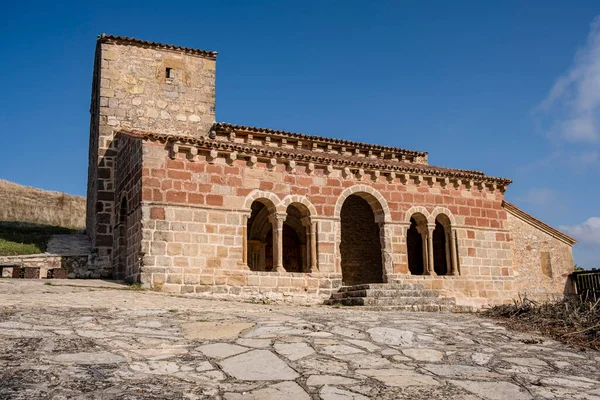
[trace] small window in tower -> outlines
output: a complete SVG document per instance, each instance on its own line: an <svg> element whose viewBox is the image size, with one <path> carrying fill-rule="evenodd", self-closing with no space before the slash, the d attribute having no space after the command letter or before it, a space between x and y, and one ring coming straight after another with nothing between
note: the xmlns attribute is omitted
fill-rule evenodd
<svg viewBox="0 0 600 400"><path fill-rule="evenodd" d="M172 68L166 68L165 73L165 78L168 79L172 79L173 77L173 72Z"/></svg>

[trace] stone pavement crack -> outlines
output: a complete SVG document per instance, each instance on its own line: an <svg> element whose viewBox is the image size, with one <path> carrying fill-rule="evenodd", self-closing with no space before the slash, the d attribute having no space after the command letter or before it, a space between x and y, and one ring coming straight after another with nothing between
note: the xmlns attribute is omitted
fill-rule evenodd
<svg viewBox="0 0 600 400"><path fill-rule="evenodd" d="M356 399L479 399L600 398L600 353L591 350L582 352L549 339L524 333L506 331L503 327L475 315L440 313L377 312L373 311L242 303L161 295L149 292L125 290L87 290L95 287L94 281L86 281L86 287L75 285L44 286L40 281L2 281L0 296L0 399L64 398L119 399Z"/></svg>

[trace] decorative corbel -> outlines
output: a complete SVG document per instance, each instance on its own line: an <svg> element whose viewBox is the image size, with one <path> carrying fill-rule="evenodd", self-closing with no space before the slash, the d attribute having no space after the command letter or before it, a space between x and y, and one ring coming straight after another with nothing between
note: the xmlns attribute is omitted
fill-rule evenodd
<svg viewBox="0 0 600 400"><path fill-rule="evenodd" d="M399 177L402 184L408 184L408 183L410 179L410 175L408 174L400 174Z"/></svg>
<svg viewBox="0 0 600 400"><path fill-rule="evenodd" d="M207 158L207 160L210 162L208 163L212 163L217 159L218 155L218 151L216 149L212 149L209 154Z"/></svg>
<svg viewBox="0 0 600 400"><path fill-rule="evenodd" d="M270 170L271 169L275 168L277 164L277 160L274 158L270 158L267 164L267 166Z"/></svg>
<svg viewBox="0 0 600 400"><path fill-rule="evenodd" d="M177 154L179 151L179 144L175 143L173 143L170 148L170 150L169 155L171 159L175 159Z"/></svg>
<svg viewBox="0 0 600 400"><path fill-rule="evenodd" d="M420 185L423 180L423 176L421 175L413 175L412 177L416 185Z"/></svg>
<svg viewBox="0 0 600 400"><path fill-rule="evenodd" d="M357 176L359 180L362 179L365 173L364 169L360 168L357 172Z"/></svg>
<svg viewBox="0 0 600 400"><path fill-rule="evenodd" d="M440 179L439 178L440 186L443 188L447 187L449 183L449 178L445 177Z"/></svg>
<svg viewBox="0 0 600 400"><path fill-rule="evenodd" d="M228 164L232 165L237 159L238 157L238 153L234 151L228 155L228 160L227 158Z"/></svg>
<svg viewBox="0 0 600 400"><path fill-rule="evenodd" d="M192 162L196 162L198 159L198 149L195 147L190 147L190 148L187 154L187 158Z"/></svg>
<svg viewBox="0 0 600 400"><path fill-rule="evenodd" d="M309 174L312 174L314 172L315 168L315 167L314 163L310 162L310 164L309 162L306 168L306 172Z"/></svg>
<svg viewBox="0 0 600 400"><path fill-rule="evenodd" d="M459 189L462 184L462 180L460 179L454 179L453 182L454 188Z"/></svg>
<svg viewBox="0 0 600 400"><path fill-rule="evenodd" d="M380 176L380 171L378 170L374 170L376 171L373 171L371 175L371 178L373 181L377 181L378 180Z"/></svg>
<svg viewBox="0 0 600 400"><path fill-rule="evenodd" d="M287 164L287 171L292 174L296 166L296 162L294 160L290 160Z"/></svg>
<svg viewBox="0 0 600 400"><path fill-rule="evenodd" d="M396 177L396 173L392 171L393 172L391 172L387 175L387 179L389 183L393 182Z"/></svg>
<svg viewBox="0 0 600 400"><path fill-rule="evenodd" d="M346 178L348 178L352 173L349 167L344 167L342 171L342 175Z"/></svg>
<svg viewBox="0 0 600 400"><path fill-rule="evenodd" d="M253 155L249 157L248 162L248 163L250 167L254 167L258 161L256 156Z"/></svg>
<svg viewBox="0 0 600 400"><path fill-rule="evenodd" d="M326 173L327 175L331 175L333 173L334 169L333 165L329 164L331 165L327 165L326 169Z"/></svg>

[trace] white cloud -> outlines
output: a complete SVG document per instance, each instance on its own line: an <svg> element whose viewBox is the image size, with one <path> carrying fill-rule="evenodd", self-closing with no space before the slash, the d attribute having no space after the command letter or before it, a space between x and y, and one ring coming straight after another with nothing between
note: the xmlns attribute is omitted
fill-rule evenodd
<svg viewBox="0 0 600 400"><path fill-rule="evenodd" d="M536 110L543 120L541 124L546 126L545 130L552 136L571 142L598 142L600 138L600 15L592 21L586 45L577 52L572 64L567 73L558 78L548 95L539 105Z"/></svg>
<svg viewBox="0 0 600 400"><path fill-rule="evenodd" d="M559 229L574 237L574 238L583 243L596 244L600 244L600 217L589 217L585 222L578 224L570 226L560 226Z"/></svg>

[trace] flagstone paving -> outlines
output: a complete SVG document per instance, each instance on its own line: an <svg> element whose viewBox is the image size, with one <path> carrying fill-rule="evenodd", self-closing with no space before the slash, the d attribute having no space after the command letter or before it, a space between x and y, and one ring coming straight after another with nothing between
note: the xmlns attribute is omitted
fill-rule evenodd
<svg viewBox="0 0 600 400"><path fill-rule="evenodd" d="M539 336L509 331L491 321L470 314L387 312L320 306L313 307L221 301L130 290L114 283L94 281L53 281L51 286L39 280L32 281L3 279L0 283L0 399L209 399L306 400L413 399L497 400L546 399L600 399L600 352L582 351Z"/></svg>

